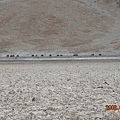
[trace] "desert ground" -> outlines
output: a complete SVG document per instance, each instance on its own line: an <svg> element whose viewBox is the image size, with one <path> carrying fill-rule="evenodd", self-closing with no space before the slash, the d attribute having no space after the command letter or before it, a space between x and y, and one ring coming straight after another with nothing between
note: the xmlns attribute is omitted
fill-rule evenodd
<svg viewBox="0 0 120 120"><path fill-rule="evenodd" d="M0 62L0 120L120 120L120 110L106 110L106 105L115 105L120 106L120 61L80 61L32 61L30 62L11 61L7 62ZM101 54L102 56L120 56L120 3L118 4L118 0L0 0L0 59L3 60L8 55L20 55L20 59L30 57L34 54L40 56L42 54L48 57L51 53L54 56L58 55L69 56L77 53L83 57L95 53L96 56ZM6 60L14 59L18 58L11 58Z"/></svg>
<svg viewBox="0 0 120 120"><path fill-rule="evenodd" d="M64 53L68 54L71 53L76 53L81 54L88 53L86 54L94 53L111 54L109 55L120 54L120 7L117 3L118 0L0 0L0 56L8 54L15 54L26 55L35 53L36 54L45 54L49 53L53 54Z"/></svg>
<svg viewBox="0 0 120 120"><path fill-rule="evenodd" d="M115 105L120 106L120 62L108 61L110 62L99 62L67 61L46 62L45 61L41 62L24 62L0 63L0 120L120 120L120 110L106 110L106 105Z"/></svg>

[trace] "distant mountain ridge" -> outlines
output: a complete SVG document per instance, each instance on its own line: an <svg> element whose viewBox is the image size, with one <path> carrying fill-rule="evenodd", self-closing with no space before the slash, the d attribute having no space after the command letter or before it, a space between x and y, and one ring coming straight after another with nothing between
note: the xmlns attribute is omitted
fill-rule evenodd
<svg viewBox="0 0 120 120"><path fill-rule="evenodd" d="M0 54L6 54L10 53L12 54L47 53L51 53L55 54L60 53L67 53L65 54L74 53L79 53L77 54L86 53L91 53L114 54L120 54L120 9L118 0L60 0L9 0L5 1L0 2Z"/></svg>

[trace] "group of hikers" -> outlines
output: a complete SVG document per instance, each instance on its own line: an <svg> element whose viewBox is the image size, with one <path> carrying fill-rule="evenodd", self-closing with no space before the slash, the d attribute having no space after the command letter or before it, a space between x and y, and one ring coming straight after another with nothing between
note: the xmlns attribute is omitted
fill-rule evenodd
<svg viewBox="0 0 120 120"><path fill-rule="evenodd" d="M17 55L14 55L13 54L9 55L6 55L6 57L13 57L17 58L21 56ZM31 57L35 57L38 58L39 57L36 53L36 55L32 54ZM60 54L55 55L58 57L62 57L63 55L62 54L58 55ZM76 57L80 55L76 54L73 54L73 56L77 56ZM92 55L91 53L91 56L95 56L94 52ZM52 54L49 54L49 57L52 57ZM41 54L41 57L45 56L43 55L45 54ZM100 56L102 56L102 54L97 54Z"/></svg>

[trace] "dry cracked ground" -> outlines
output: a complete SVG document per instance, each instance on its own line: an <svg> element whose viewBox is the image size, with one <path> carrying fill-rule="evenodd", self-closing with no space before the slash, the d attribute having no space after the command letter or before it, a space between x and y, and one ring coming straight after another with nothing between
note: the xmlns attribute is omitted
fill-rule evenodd
<svg viewBox="0 0 120 120"><path fill-rule="evenodd" d="M11 53L12 54L21 54L25 55L33 53L41 54L42 53L46 54L49 53L55 54L62 53L68 54L73 53L83 54L86 53L91 53L114 54L120 54L120 8L118 3L117 5L117 0L0 0L0 55Z"/></svg>
<svg viewBox="0 0 120 120"><path fill-rule="evenodd" d="M120 120L120 110L106 110L106 105L115 105L120 106L120 62L88 62L90 63L84 62L70 62L50 62L22 63L0 63L0 120Z"/></svg>

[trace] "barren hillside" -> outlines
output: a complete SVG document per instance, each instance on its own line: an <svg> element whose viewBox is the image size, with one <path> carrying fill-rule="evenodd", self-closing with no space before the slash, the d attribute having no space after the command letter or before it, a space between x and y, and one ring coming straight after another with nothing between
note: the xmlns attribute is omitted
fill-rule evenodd
<svg viewBox="0 0 120 120"><path fill-rule="evenodd" d="M117 0L0 0L0 54L9 54L7 53L16 54L47 53L57 54L58 53L66 53L64 54L72 53L76 53L80 54L85 53L90 53L115 54L120 54L120 8L118 4L117 5Z"/></svg>

